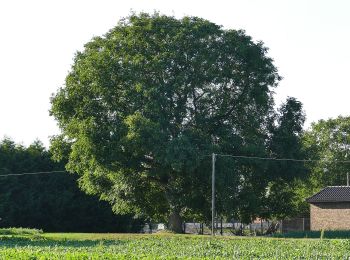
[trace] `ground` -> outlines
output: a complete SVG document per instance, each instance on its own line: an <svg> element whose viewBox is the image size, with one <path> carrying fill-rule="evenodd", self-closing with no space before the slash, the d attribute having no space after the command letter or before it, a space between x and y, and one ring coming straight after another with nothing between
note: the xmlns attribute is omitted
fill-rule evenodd
<svg viewBox="0 0 350 260"><path fill-rule="evenodd" d="M254 237L215 237L195 235L186 235L164 234L157 235L135 234L110 234L66 233L43 233L17 234L5 234L0 236L0 259L7 259L214 259L301 259L330 259L339 258L348 259L350 255L350 241L346 239L302 239Z"/></svg>

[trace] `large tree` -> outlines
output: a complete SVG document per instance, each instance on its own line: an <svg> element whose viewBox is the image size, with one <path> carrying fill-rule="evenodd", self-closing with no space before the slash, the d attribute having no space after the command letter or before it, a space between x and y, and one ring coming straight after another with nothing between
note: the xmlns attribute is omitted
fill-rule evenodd
<svg viewBox="0 0 350 260"><path fill-rule="evenodd" d="M265 141L267 134L266 119L270 116L273 105L273 89L280 79L271 58L266 55L267 50L261 42L255 43L244 31L226 30L211 22L195 17L185 17L181 19L157 14L150 15L142 13L138 15L133 14L124 20L102 37L96 37L86 44L84 50L76 54L73 66L66 79L66 83L52 98L51 112L59 124L62 134L51 141L57 160L68 150L69 155L67 169L80 175L80 185L86 192L96 194L111 203L117 213L132 213L146 216L156 220L169 219L169 228L181 232L181 219L185 217L195 217L206 219L210 210L210 159L207 155L213 152L230 154L265 155ZM257 162L243 164L220 166L227 179L225 188L231 195L221 202L232 210L242 183L249 179L260 179Z"/></svg>

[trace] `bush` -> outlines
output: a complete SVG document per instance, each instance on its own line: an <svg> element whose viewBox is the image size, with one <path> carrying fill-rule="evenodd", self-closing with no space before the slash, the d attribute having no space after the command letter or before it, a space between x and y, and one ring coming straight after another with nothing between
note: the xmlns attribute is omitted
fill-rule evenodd
<svg viewBox="0 0 350 260"><path fill-rule="evenodd" d="M273 237L288 238L310 238L339 239L350 238L350 230L324 230L320 231L309 231L289 232L284 234L278 233L273 235Z"/></svg>

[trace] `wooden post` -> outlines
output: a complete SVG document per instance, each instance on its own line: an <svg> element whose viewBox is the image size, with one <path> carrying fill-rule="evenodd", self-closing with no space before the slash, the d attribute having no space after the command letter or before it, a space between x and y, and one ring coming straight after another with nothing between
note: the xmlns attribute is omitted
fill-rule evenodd
<svg viewBox="0 0 350 260"><path fill-rule="evenodd" d="M280 231L282 235L283 233L283 220L281 220L280 223Z"/></svg>
<svg viewBox="0 0 350 260"><path fill-rule="evenodd" d="M216 158L215 157L215 153L212 153L212 224L211 222L212 226L211 235L215 236L215 162Z"/></svg>
<svg viewBox="0 0 350 260"><path fill-rule="evenodd" d="M221 216L220 230L220 234L223 235L223 219Z"/></svg>

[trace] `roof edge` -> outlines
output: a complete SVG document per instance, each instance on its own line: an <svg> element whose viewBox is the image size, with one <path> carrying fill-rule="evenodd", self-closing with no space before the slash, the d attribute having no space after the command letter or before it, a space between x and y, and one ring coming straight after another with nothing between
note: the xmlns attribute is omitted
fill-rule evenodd
<svg viewBox="0 0 350 260"><path fill-rule="evenodd" d="M333 190L343 190L343 188L347 190L349 190L350 188L350 186L345 185L343 186L327 186L321 189L320 191L305 199L305 201L311 204L317 203L340 202L350 202L350 197L343 198L339 200L335 198L317 198L320 194L324 192L328 189Z"/></svg>
<svg viewBox="0 0 350 260"><path fill-rule="evenodd" d="M326 187L325 187L318 192L309 197L305 199L306 202L310 203L313 201L311 201L313 197L314 197L326 189L326 188L331 187L333 186L328 186Z"/></svg>

